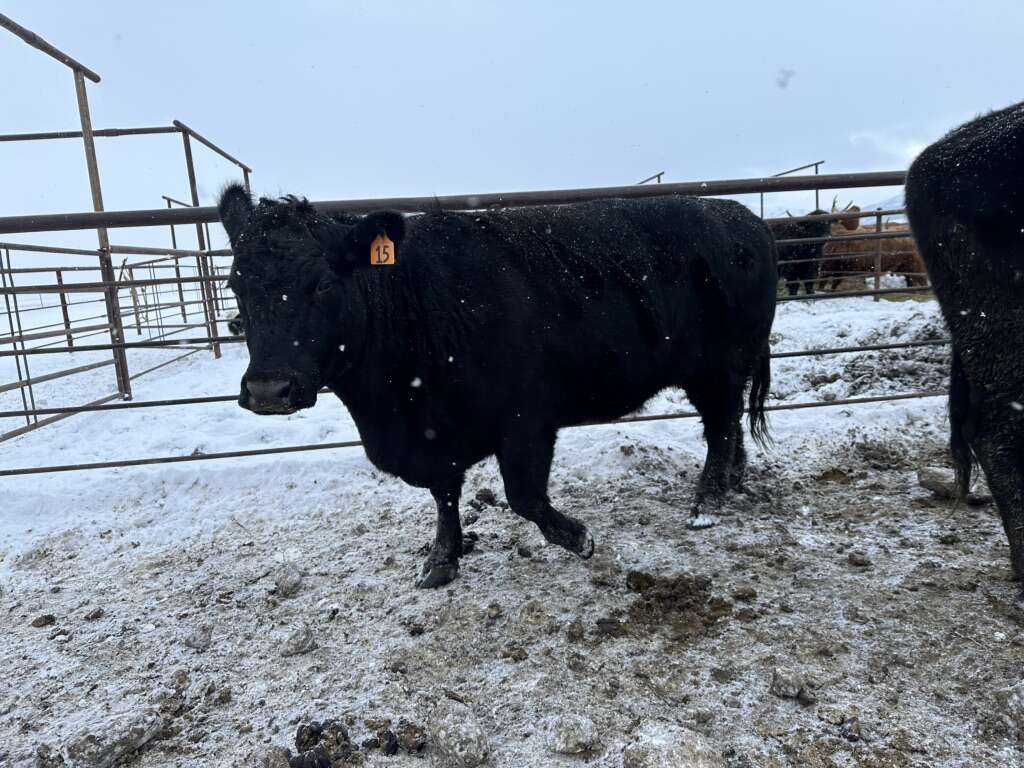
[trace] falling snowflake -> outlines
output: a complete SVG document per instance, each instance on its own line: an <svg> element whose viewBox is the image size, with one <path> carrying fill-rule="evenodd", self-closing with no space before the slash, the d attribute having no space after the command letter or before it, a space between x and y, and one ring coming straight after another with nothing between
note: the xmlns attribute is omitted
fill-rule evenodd
<svg viewBox="0 0 1024 768"><path fill-rule="evenodd" d="M422 385L422 381L420 377L416 377L410 382L410 386L414 388L418 388Z"/></svg>

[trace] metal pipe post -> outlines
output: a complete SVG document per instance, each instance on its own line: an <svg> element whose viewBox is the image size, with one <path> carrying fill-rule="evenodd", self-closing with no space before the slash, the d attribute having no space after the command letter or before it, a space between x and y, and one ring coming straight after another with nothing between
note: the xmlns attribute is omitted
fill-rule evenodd
<svg viewBox="0 0 1024 768"><path fill-rule="evenodd" d="M68 308L67 297L66 293L61 291L59 295L62 314L66 337L69 348L73 348L73 336L71 331L71 327ZM57 269L56 272L56 280L57 284L63 286L62 270Z"/></svg>
<svg viewBox="0 0 1024 768"><path fill-rule="evenodd" d="M882 238L876 239L875 264L874 270L875 272L874 287L876 291L880 290L881 286L882 252ZM882 232L882 217L879 213L876 217L876 235ZM876 302L880 300L878 295L874 295L874 301Z"/></svg>
<svg viewBox="0 0 1024 768"><path fill-rule="evenodd" d="M75 85L94 212L103 212L103 204L101 188L84 76L82 71L75 69L74 74ZM112 343L116 346L113 351L118 390L124 400L129 400L132 396L131 386L126 355L123 348L116 345L124 343L124 336L117 290L116 286L109 286L106 294L107 300L106 305ZM97 227L97 233L100 249L99 262L104 282L114 283L115 279L110 252L110 245L106 227Z"/></svg>
<svg viewBox="0 0 1024 768"><path fill-rule="evenodd" d="M195 171L189 132L182 129L183 144L191 198L193 207L199 207L199 202ZM209 327L209 335L212 340L219 335L216 318L216 310L213 304L212 292L204 281L201 285L203 299L206 304L205 310ZM199 250L205 251L207 246L201 221L195 223ZM216 359L221 357L220 344L214 342L210 345ZM200 275L205 276L203 255L198 255L197 260Z"/></svg>

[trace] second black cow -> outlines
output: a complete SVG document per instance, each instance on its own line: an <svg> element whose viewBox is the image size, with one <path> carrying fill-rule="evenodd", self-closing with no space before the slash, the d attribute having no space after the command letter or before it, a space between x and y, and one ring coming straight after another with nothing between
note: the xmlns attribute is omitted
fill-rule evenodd
<svg viewBox="0 0 1024 768"><path fill-rule="evenodd" d="M1013 572L1023 588L1019 600L1024 604L1024 102L967 122L924 150L912 164L906 180L906 209L913 233L953 340L949 402L950 444L962 495L967 493L974 460L980 463L998 507L1008 541Z"/></svg>
<svg viewBox="0 0 1024 768"><path fill-rule="evenodd" d="M806 294L813 294L819 278L824 241L809 243L782 243L779 247L780 256L778 265L779 277L786 282L788 296L797 296L802 283ZM813 220L809 221L785 221L772 224L771 228L776 240L789 240L823 238L830 234L830 223L826 220ZM827 215L825 211L818 209L811 212L808 216Z"/></svg>
<svg viewBox="0 0 1024 768"><path fill-rule="evenodd" d="M762 441L766 432L763 406L770 380L768 338L775 310L776 258L772 235L761 221L738 203L671 196L468 213L434 212L407 218L389 211L358 218L325 216L297 198L254 202L241 186L224 191L218 207L235 253L230 281L245 320L250 363L241 383L240 405L258 414L281 414L312 406L321 387L332 389L350 411L372 464L412 485L429 488L437 504L437 534L418 583L429 588L455 578L463 546L458 503L466 469L495 454L512 511L536 523L546 539L584 558L593 554L594 542L584 523L553 508L546 492L557 432L561 427L623 416L666 387L681 386L702 416L708 450L692 513L708 512L742 481L745 458L740 420L747 388L751 432ZM381 258L382 244L395 250Z"/></svg>

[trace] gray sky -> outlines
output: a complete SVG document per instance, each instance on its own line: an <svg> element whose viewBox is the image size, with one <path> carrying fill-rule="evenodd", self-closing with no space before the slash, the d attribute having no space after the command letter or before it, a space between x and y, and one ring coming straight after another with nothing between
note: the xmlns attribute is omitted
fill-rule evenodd
<svg viewBox="0 0 1024 768"><path fill-rule="evenodd" d="M970 3L939 0L757 3L587 2L195 2L153 3L112 0L94 3L7 0L4 12L100 73L104 82L89 89L95 127L159 125L178 117L254 167L253 186L261 194L297 193L314 199L496 191L624 184L664 169L668 181L757 176L824 158L823 172L903 169L918 149L976 113L1022 100L1024 4L1016 0ZM80 140L0 145L0 211L5 215L91 208ZM67 69L0 29L0 71L6 73L0 133L78 128L73 83ZM159 207L161 194L188 196L179 135L98 140L107 209ZM200 147L197 151L202 201L206 205L234 170ZM166 243L165 231L121 230L114 242ZM92 234L17 236L22 241L93 244ZM768 206L807 207L807 193L770 198ZM870 203L900 192L892 189L859 192L860 202Z"/></svg>

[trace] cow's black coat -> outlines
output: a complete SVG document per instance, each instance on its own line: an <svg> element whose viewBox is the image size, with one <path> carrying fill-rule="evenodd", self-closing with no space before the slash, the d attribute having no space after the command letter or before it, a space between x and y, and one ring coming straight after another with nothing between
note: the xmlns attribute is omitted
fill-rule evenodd
<svg viewBox="0 0 1024 768"><path fill-rule="evenodd" d="M911 227L952 336L953 352L949 403L952 453L962 493L967 493L973 460L981 464L1000 512L1009 543L1013 569L1017 578L1024 578L1024 103L986 115L958 128L923 151L910 168L906 184L906 205Z"/></svg>
<svg viewBox="0 0 1024 768"><path fill-rule="evenodd" d="M821 267L821 259L824 242L787 245L779 245L779 277L786 282L788 295L793 296L798 294L802 282L806 294L814 294ZM797 239L827 237L830 233L830 225L828 221L777 222L770 226L777 240ZM807 215L825 215L825 211L818 209Z"/></svg>
<svg viewBox="0 0 1024 768"><path fill-rule="evenodd" d="M251 362L241 384L240 404L258 413L285 413L314 404L318 387L328 386L349 409L373 464L409 483L430 489L438 505L438 533L420 583L431 587L454 578L463 546L457 505L466 468L496 454L512 510L537 524L546 538L586 558L594 544L584 524L551 508L546 490L557 430L564 426L617 417L635 410L665 386L682 386L703 417L709 454L697 491L696 513L740 482L745 459L740 424L744 389L750 381L750 423L755 437L764 436L763 403L769 383L768 335L774 316L776 272L774 245L769 229L739 203L674 197L606 201L478 213L435 212L408 218L386 212L344 221L330 220L295 198L253 204L244 189L234 185L223 193L219 207L236 255L230 280L245 319ZM370 242L382 232L396 243L397 266L370 266Z"/></svg>

